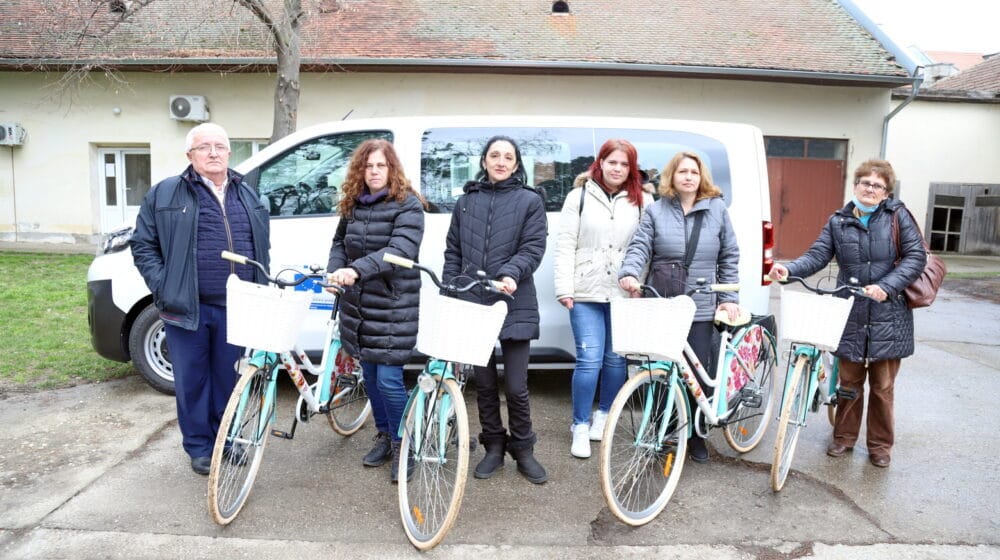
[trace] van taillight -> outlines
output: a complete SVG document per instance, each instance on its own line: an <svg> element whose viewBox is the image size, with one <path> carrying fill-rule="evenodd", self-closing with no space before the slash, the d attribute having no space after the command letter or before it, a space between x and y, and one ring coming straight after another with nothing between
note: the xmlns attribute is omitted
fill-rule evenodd
<svg viewBox="0 0 1000 560"><path fill-rule="evenodd" d="M761 285L766 286L771 284L768 274L772 269L774 262L773 258L774 238L774 229L773 224L769 221L762 221L762 270Z"/></svg>

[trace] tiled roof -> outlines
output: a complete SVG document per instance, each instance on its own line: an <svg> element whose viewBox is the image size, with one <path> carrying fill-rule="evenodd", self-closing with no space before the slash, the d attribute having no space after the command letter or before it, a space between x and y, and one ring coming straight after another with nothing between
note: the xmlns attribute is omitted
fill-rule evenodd
<svg viewBox="0 0 1000 560"><path fill-rule="evenodd" d="M948 63L952 64L960 71L966 70L984 61L984 55L981 53L944 51L924 51L924 54L936 63Z"/></svg>
<svg viewBox="0 0 1000 560"><path fill-rule="evenodd" d="M964 92L968 93L979 92L996 97L1000 97L1000 55L995 55L990 58L971 68L951 77L941 80L926 90L929 92Z"/></svg>
<svg viewBox="0 0 1000 560"><path fill-rule="evenodd" d="M569 15L553 15L549 0L303 0L310 9L302 27L302 56L306 69L335 69L339 66L382 65L516 67L526 68L553 67L583 71L596 65L620 72L638 71L707 72L720 75L763 72L775 77L787 72L792 80L860 77L875 82L902 82L908 74L885 49L834 0L735 0L706 2L702 0L569 0ZM254 63L274 64L267 31L258 20L230 0L156 0L106 36L77 43L69 32L95 4L86 0L5 0L0 7L0 68L15 66L18 61L74 61L92 59L153 66ZM94 30L116 20L105 7ZM282 0L266 0L279 7Z"/></svg>

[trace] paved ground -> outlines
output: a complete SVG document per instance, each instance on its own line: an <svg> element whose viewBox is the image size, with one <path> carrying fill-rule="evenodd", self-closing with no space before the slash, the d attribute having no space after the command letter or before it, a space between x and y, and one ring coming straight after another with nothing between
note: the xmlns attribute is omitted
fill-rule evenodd
<svg viewBox="0 0 1000 560"><path fill-rule="evenodd" d="M648 526L628 529L609 514L599 488L596 460L576 460L569 455L569 373L532 375L533 414L540 439L538 455L549 470L550 482L538 488L520 478L509 459L503 473L488 481L470 480L458 522L443 545L428 555L437 558L597 558L772 559L787 558L862 559L1000 558L1000 478L996 474L1000 345L983 336L1000 332L1000 305L946 287L935 306L916 312L917 352L905 362L897 384L898 436L891 469L872 468L863 447L838 460L823 454L830 433L825 415L817 415L803 432L790 480L779 495L767 485L774 430L756 450L740 458L728 448L720 432L711 435L712 462L707 465L686 464L680 486L666 511ZM238 519L228 527L215 527L206 511L206 479L193 474L180 447L172 398L156 393L136 378L5 398L0 409L0 558L219 558L321 556L337 558L418 557L401 530L394 490L385 469L363 469L359 459L370 446L371 426L349 439L336 436L324 421L301 426L294 441L271 441L252 499ZM1000 270L1000 258L950 262L953 271ZM279 428L288 426L293 392L285 386ZM474 420L474 394L467 395Z"/></svg>

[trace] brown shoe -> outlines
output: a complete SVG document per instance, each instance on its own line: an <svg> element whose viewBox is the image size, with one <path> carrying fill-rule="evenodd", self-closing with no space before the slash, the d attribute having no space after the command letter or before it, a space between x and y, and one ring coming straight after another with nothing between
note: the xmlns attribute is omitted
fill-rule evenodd
<svg viewBox="0 0 1000 560"><path fill-rule="evenodd" d="M886 468L890 465L891 459L889 454L886 453L882 454L870 454L870 460L871 464L877 467L882 468Z"/></svg>
<svg viewBox="0 0 1000 560"><path fill-rule="evenodd" d="M848 452L853 450L853 447L843 445L833 442L828 446L827 451L827 455L833 457L840 457Z"/></svg>

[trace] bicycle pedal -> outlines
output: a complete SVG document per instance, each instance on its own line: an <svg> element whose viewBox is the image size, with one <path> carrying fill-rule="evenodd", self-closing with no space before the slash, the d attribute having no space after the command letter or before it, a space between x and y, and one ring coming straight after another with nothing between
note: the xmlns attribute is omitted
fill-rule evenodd
<svg viewBox="0 0 1000 560"><path fill-rule="evenodd" d="M750 408L759 408L763 404L762 396L751 389L743 388L740 393L740 399L743 405Z"/></svg>
<svg viewBox="0 0 1000 560"><path fill-rule="evenodd" d="M836 393L838 399L849 400L855 400L857 397L857 392L856 390L840 388L838 386Z"/></svg>
<svg viewBox="0 0 1000 560"><path fill-rule="evenodd" d="M272 429L270 433L272 436L280 438L289 440L293 439L293 435L288 432L286 432L276 429Z"/></svg>

